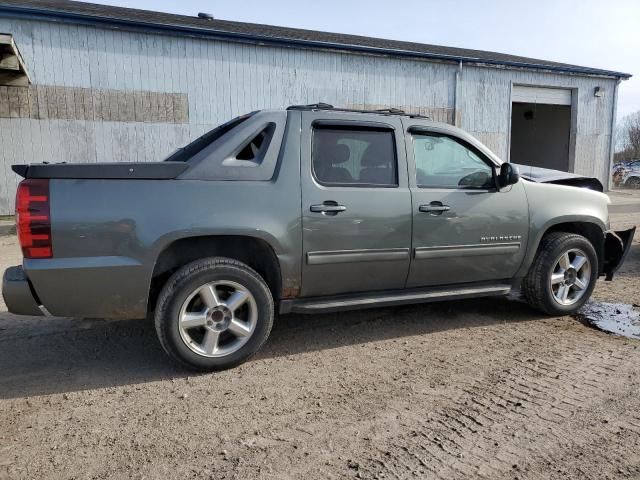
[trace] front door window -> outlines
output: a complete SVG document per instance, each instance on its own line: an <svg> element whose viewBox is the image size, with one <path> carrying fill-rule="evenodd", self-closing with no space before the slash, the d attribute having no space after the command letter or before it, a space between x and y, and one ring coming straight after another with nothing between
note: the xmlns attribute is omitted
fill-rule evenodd
<svg viewBox="0 0 640 480"><path fill-rule="evenodd" d="M427 134L417 134L413 136L414 153L416 164L416 182L419 188L441 188L484 189L493 188L493 169L482 160L479 153L450 137L433 133Z"/></svg>

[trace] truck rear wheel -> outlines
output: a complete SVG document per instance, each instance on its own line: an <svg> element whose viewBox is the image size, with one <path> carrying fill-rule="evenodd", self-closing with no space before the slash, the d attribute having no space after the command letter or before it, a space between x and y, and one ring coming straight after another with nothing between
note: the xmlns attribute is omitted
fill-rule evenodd
<svg viewBox="0 0 640 480"><path fill-rule="evenodd" d="M245 264L229 258L215 257L198 260L185 266L172 275L165 285L158 299L155 316L155 326L162 347L173 359L190 368L201 371L214 371L233 367L245 361L259 350L270 334L274 317L274 304L270 290L259 274Z"/></svg>
<svg viewBox="0 0 640 480"><path fill-rule="evenodd" d="M592 293L598 276L598 260L593 246L586 238L580 235L563 232L552 232L544 237L540 245L534 261L522 284L523 295L528 303L535 308L551 315L564 315L576 312L588 300Z"/></svg>

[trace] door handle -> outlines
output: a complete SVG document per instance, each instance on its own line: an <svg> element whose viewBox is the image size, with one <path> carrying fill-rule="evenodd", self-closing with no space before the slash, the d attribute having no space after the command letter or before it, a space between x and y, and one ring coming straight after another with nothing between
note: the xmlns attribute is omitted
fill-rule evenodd
<svg viewBox="0 0 640 480"><path fill-rule="evenodd" d="M440 202L432 202L427 205L419 205L419 211L425 213L430 213L433 215L437 215L450 210L450 206L444 205Z"/></svg>
<svg viewBox="0 0 640 480"><path fill-rule="evenodd" d="M310 208L311 212L320 213L328 215L335 215L339 213L347 210L346 206L339 205L334 201L326 201L319 205L311 205Z"/></svg>

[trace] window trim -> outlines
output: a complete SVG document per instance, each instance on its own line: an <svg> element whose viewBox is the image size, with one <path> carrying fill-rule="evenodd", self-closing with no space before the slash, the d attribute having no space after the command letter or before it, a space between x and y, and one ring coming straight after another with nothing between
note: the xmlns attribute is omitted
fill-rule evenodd
<svg viewBox="0 0 640 480"><path fill-rule="evenodd" d="M497 166L490 158L474 145L467 141L461 138L451 134L423 129L413 128L408 130L411 140L411 147L413 160L415 187L421 189L432 189L458 191L485 192L492 192L498 190L496 170ZM416 135L440 137L448 138L471 151L473 153L477 155L480 160L488 166L492 173L492 184L490 187L486 186L479 187L469 186L437 186L421 185L418 181L418 163L416 157L414 140Z"/></svg>
<svg viewBox="0 0 640 480"><path fill-rule="evenodd" d="M396 188L400 188L400 178L397 140L394 127L386 124L374 122L329 121L325 120L317 120L311 124L311 143L310 167L313 180L319 185L328 188L382 188L387 189ZM315 135L317 130L369 131L374 131L387 133L391 135L395 165L395 184L376 184L356 182L352 183L327 183L320 180L316 174L314 166L314 147Z"/></svg>
<svg viewBox="0 0 640 480"><path fill-rule="evenodd" d="M162 161L181 162L190 162L196 154L200 153L216 141L225 136L230 132L254 116L259 111L254 111L244 115L236 117L210 130L186 145L176 150Z"/></svg>
<svg viewBox="0 0 640 480"><path fill-rule="evenodd" d="M237 167L242 166L260 166L262 163L271 145L276 129L276 124L273 122L268 122L263 128L259 129L256 133L251 135L235 149L233 153L223 160L222 165L227 166L233 166ZM262 144L252 159L241 159L237 157L262 133L266 134Z"/></svg>
<svg viewBox="0 0 640 480"><path fill-rule="evenodd" d="M312 122L312 129L318 128L321 129L349 129L372 130L383 130L396 131L395 127L389 124L380 122L370 121L337 120L317 119Z"/></svg>

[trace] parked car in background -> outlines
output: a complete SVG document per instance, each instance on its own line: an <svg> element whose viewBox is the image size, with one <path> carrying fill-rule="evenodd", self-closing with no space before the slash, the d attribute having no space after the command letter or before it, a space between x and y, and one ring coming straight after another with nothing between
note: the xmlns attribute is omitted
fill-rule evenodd
<svg viewBox="0 0 640 480"><path fill-rule="evenodd" d="M614 186L619 187L636 188L640 188L640 159L637 159L626 162L622 162L614 165L612 171L612 179Z"/></svg>
<svg viewBox="0 0 640 480"><path fill-rule="evenodd" d="M624 175L626 166L628 162L620 162L614 164L611 169L611 173L612 183L614 187L619 187L622 182Z"/></svg>
<svg viewBox="0 0 640 480"><path fill-rule="evenodd" d="M623 179L622 183L625 187L636 188L640 188L640 160L635 160L637 161L630 162L626 169Z"/></svg>
<svg viewBox="0 0 640 480"><path fill-rule="evenodd" d="M13 170L25 178L17 191L17 224L24 262L5 271L2 292L9 310L15 314L118 318L154 316L159 341L170 356L192 369L207 370L225 369L244 361L265 343L277 313L311 313L472 297L518 295L535 308L550 315L566 315L579 309L588 299L601 275L610 281L628 253L635 228L617 232L609 230L608 199L597 182L576 175L530 168L520 176L516 166L503 162L477 139L455 127L396 110L356 111L321 104L255 112L228 122L174 153L165 162L149 163L14 165Z"/></svg>

